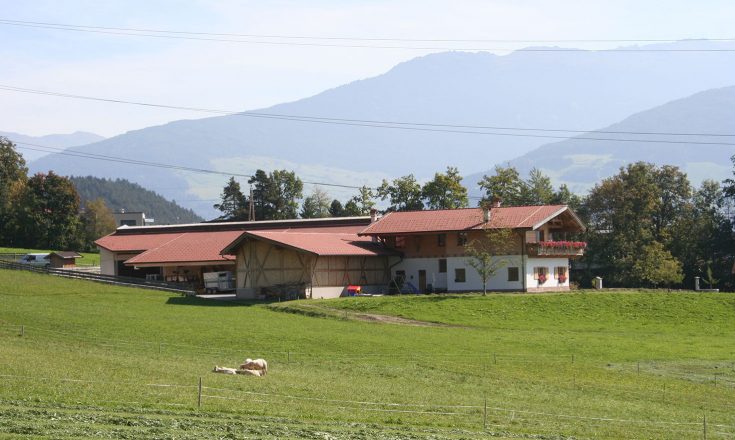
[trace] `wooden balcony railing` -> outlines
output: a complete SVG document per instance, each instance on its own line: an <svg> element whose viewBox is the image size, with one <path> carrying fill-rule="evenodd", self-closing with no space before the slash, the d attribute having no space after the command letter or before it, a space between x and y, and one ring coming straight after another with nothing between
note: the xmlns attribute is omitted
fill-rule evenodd
<svg viewBox="0 0 735 440"><path fill-rule="evenodd" d="M542 241L544 242L532 243L528 243L528 254L532 256L556 256L575 257L584 255L584 251L587 246L587 242L561 241Z"/></svg>

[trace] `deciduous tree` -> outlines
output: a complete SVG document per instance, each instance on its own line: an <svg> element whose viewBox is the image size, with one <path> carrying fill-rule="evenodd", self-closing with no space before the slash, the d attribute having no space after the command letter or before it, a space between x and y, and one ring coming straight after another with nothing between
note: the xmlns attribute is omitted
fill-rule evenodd
<svg viewBox="0 0 735 440"><path fill-rule="evenodd" d="M425 184L422 189L422 196L427 202L427 206L431 209L454 209L467 207L468 203L467 189L461 183L462 177L456 167L447 167L446 173L436 173L433 179Z"/></svg>
<svg viewBox="0 0 735 440"><path fill-rule="evenodd" d="M483 284L483 295L487 294L487 283L498 271L512 262L507 256L517 253L513 249L515 242L513 233L511 229L496 229L486 228L481 237L469 241L465 246L465 253L468 257L467 262L478 274L482 280Z"/></svg>
<svg viewBox="0 0 735 440"><path fill-rule="evenodd" d="M398 211L419 210L423 209L424 205L422 201L422 192L420 184L419 184L412 173L408 175L395 179L390 183L386 180L383 181L377 192L379 197L383 200L389 200L390 204L386 211Z"/></svg>

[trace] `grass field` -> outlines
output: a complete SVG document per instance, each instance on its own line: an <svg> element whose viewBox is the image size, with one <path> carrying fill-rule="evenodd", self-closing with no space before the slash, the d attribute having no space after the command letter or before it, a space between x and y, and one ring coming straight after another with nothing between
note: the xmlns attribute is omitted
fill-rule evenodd
<svg viewBox="0 0 735 440"><path fill-rule="evenodd" d="M735 295L709 294L651 292L437 296L359 298L281 303L230 303L176 296L163 292L111 286L30 273L0 270L0 437L69 438L335 438L362 439L487 438L702 438L706 415L708 438L735 438ZM263 357L269 361L269 374L262 378L210 374L213 365L236 366L247 357ZM199 377L203 383L201 408L197 407ZM375 320L387 316L405 318L395 323Z"/></svg>
<svg viewBox="0 0 735 440"><path fill-rule="evenodd" d="M77 260L77 264L81 266L100 266L100 253L79 253L84 257ZM38 250L22 248L12 248L0 247L0 254L19 254L19 256L29 253L49 253L53 251L49 250Z"/></svg>

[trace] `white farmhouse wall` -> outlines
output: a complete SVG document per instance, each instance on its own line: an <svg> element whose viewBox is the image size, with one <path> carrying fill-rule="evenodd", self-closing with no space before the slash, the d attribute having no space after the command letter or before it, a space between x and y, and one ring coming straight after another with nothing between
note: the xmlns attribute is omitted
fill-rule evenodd
<svg viewBox="0 0 735 440"><path fill-rule="evenodd" d="M431 284L436 289L446 289L450 291L481 291L483 286L481 277L469 263L467 257L447 257L447 273L439 273L439 258L406 258L399 264L393 267L392 274L395 278L396 271L405 271L406 280L418 288L419 270L426 270L427 284ZM495 275L488 280L487 286L488 290L523 290L521 255L498 257L511 261L508 265L499 269ZM508 267L517 267L519 271L518 281L508 281ZM465 269L465 282L456 282L455 277L455 269L461 269Z"/></svg>
<svg viewBox="0 0 735 440"><path fill-rule="evenodd" d="M526 268L526 284L529 290L539 289L542 290L565 290L569 289L569 262L568 258L528 258ZM546 282L542 284L539 284L538 280L534 279L534 267L546 267L548 272L548 278ZM567 267L567 280L562 283L558 280L554 278L554 272L556 267Z"/></svg>
<svg viewBox="0 0 735 440"><path fill-rule="evenodd" d="M115 254L112 252L103 248L99 248L100 254L100 273L104 275L116 275L116 265Z"/></svg>

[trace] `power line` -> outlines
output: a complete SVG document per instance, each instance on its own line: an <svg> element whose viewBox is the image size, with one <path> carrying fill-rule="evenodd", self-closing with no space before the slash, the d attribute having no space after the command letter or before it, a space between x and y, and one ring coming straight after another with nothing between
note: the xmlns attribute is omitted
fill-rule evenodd
<svg viewBox="0 0 735 440"><path fill-rule="evenodd" d="M237 37L245 37L249 34L234 34L154 30L146 30L130 28L119 28L96 26L85 26L69 24L36 22L0 19L0 25L113 35L183 40L206 41L262 45L327 47L340 48L396 49L409 50L450 50L473 51L553 52L587 52L588 50L572 48L543 48L533 47L514 50L506 48L431 46L411 46L327 43L320 42L248 40L229 38L221 38L222 36ZM307 40L375 41L418 42L490 42L498 43L523 42L525 40L449 40L394 39L337 37L315 38L304 36L270 36L260 35L252 35L247 38L273 38ZM654 52L735 52L735 49L668 49L646 48L613 48L596 51L605 52L637 52L641 53ZM547 40L546 42L667 42L675 40ZM735 39L702 39L702 41L731 41ZM526 42L544 42L544 40L535 41L530 40Z"/></svg>
<svg viewBox="0 0 735 440"><path fill-rule="evenodd" d="M24 142L13 141L13 143L23 145L18 147L23 149L42 152L58 154L68 156L128 164L190 172L246 178L253 178L254 176L250 174L234 173L164 163L144 161L100 154L66 150L62 148L47 146ZM361 189L361 186L347 185L323 182L301 181L305 184L350 189Z"/></svg>
<svg viewBox="0 0 735 440"><path fill-rule="evenodd" d="M539 128L442 124L354 119L321 117L252 112L239 112L224 110L150 103L63 93L24 88L0 84L0 90L15 92L121 104L190 111L231 116L238 116L312 123L362 127L434 132L499 136L559 139L570 139L598 141L655 143L672 144L713 145L731 145L735 147L735 143L688 140L654 139L632 139L605 137L581 136L575 137L560 135L525 133L514 133L491 131L477 131L487 129L498 130L551 132L562 133L586 133L669 136L735 137L735 134L721 133L689 133L595 130L591 131Z"/></svg>
<svg viewBox="0 0 735 440"><path fill-rule="evenodd" d="M652 39L427 39L407 38L336 36L321 36L258 34L226 33L167 30L161 30L145 28L131 28L95 26L46 22L0 19L0 22L19 24L26 24L56 26L90 29L113 30L137 32L165 33L191 35L203 35L237 37L254 38L293 39L355 41L387 41L410 42L481 42L504 43L625 43L640 42L653 43L687 41L735 41L735 38L688 38Z"/></svg>

